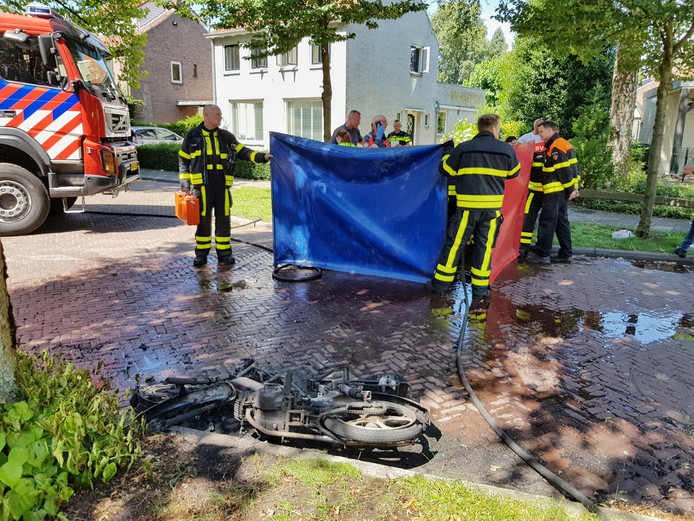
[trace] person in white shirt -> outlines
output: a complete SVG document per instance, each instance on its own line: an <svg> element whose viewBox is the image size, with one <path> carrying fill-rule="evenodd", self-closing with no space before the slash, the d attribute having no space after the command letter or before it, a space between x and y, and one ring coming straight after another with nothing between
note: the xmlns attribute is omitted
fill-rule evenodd
<svg viewBox="0 0 694 521"><path fill-rule="evenodd" d="M518 139L518 143L521 144L532 141L539 142L543 141L539 135L539 127L543 122L543 120L538 118L534 122L534 128L532 132L529 132L523 135Z"/></svg>

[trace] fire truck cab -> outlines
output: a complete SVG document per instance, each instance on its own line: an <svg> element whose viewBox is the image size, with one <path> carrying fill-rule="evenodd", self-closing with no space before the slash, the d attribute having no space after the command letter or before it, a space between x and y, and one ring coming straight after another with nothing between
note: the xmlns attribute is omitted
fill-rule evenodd
<svg viewBox="0 0 694 521"><path fill-rule="evenodd" d="M37 229L50 213L68 209L78 197L100 193L115 195L140 176L135 146L130 141L131 131L127 103L116 84L110 66L110 53L102 43L88 32L44 6L29 5L26 16L0 12L0 236L28 234Z"/></svg>

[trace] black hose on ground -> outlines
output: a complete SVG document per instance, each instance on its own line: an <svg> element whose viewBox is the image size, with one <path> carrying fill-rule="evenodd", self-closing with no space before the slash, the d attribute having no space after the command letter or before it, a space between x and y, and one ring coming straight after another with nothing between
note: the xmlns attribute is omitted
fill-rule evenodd
<svg viewBox="0 0 694 521"><path fill-rule="evenodd" d="M498 426L477 396L466 377L463 362L462 353L465 348L465 334L467 330L469 303L466 286L463 284L466 308L456 346L456 359L458 374L471 400L490 427L505 444L548 482L566 496L582 504L585 508L599 516L604 521L610 521L606 514L591 500L572 485L564 480L544 466L536 456L532 455L510 438L506 432Z"/></svg>
<svg viewBox="0 0 694 521"><path fill-rule="evenodd" d="M309 271L308 275L294 277L283 274L283 271L296 266L286 264L275 266L272 275L274 279L284 282L305 282L318 279L322 276L322 269L317 267L298 267L296 268ZM127 212L116 212L90 211L84 213L107 215L117 215L124 216L147 217L179 218L174 215L157 215ZM249 245L262 249L273 254L273 249L259 244L241 240L235 238L231 238L232 241ZM231 228L238 228L250 225L260 221L259 218L240 225L232 226Z"/></svg>

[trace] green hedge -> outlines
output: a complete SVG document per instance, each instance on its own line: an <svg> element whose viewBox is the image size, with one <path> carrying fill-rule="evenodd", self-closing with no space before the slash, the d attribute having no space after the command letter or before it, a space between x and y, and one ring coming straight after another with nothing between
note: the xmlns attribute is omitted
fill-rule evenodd
<svg viewBox="0 0 694 521"><path fill-rule="evenodd" d="M141 167L145 168L177 172L178 170L178 153L181 147L175 144L163 143L164 144L144 145L137 148L138 156ZM252 163L248 161L239 161L236 166L235 173L236 177L248 179L257 179L270 180L270 167L269 163L259 164Z"/></svg>

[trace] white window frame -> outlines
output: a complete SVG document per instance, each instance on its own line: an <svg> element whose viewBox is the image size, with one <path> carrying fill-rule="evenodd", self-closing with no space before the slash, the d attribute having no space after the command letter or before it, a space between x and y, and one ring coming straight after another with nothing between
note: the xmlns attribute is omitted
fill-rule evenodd
<svg viewBox="0 0 694 521"><path fill-rule="evenodd" d="M305 98L303 99L289 99L285 100L287 133L289 134L319 141L323 141L323 110L321 98ZM311 129L309 135L302 131L307 125L304 124L304 119L306 115L306 109L309 110L308 118ZM299 104L301 122L298 129L296 127L295 109Z"/></svg>
<svg viewBox="0 0 694 521"><path fill-rule="evenodd" d="M310 51L311 55L310 60L311 66L314 67L322 66L322 61L321 46L312 44L310 47ZM328 54L330 55L331 50L331 46L332 45L328 44Z"/></svg>
<svg viewBox="0 0 694 521"><path fill-rule="evenodd" d="M267 56L261 58L256 55L262 51L258 49L251 49L251 71L263 71L267 70L268 65L268 61Z"/></svg>
<svg viewBox="0 0 694 521"><path fill-rule="evenodd" d="M230 131L242 142L262 143L264 136L264 126L263 122L264 112L264 107L263 100L246 100L242 99L240 100L229 100L229 110L231 122L231 126ZM248 131L252 125L253 135Z"/></svg>
<svg viewBox="0 0 694 521"><path fill-rule="evenodd" d="M182 66L181 62L176 62L172 61L171 64L170 68L171 78L171 83L176 84L182 84L183 82L183 75ZM174 79L174 71L177 67L179 79L177 80Z"/></svg>
<svg viewBox="0 0 694 521"><path fill-rule="evenodd" d="M441 135L446 134L447 116L447 111L443 110L438 111L437 122L437 135ZM442 128L440 128L441 124L441 120L443 123Z"/></svg>
<svg viewBox="0 0 694 521"><path fill-rule="evenodd" d="M410 50L411 55L410 64L410 73L414 75L421 75L429 72L429 67L430 47L424 47L416 44L412 44ZM412 57L416 52L417 62L416 64L412 64Z"/></svg>
<svg viewBox="0 0 694 521"><path fill-rule="evenodd" d="M224 72L235 72L240 70L240 44L231 44L229 45L224 45ZM231 60L229 59L229 55L228 51L231 51ZM228 67L230 61L231 61L231 68Z"/></svg>
<svg viewBox="0 0 694 521"><path fill-rule="evenodd" d="M298 64L298 54L296 46L288 52L277 56L277 65L281 68L296 68Z"/></svg>
<svg viewBox="0 0 694 521"><path fill-rule="evenodd" d="M430 125L430 115L427 113L425 113L424 116L424 125L427 129Z"/></svg>

